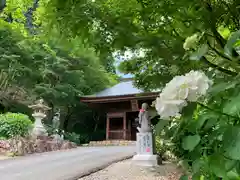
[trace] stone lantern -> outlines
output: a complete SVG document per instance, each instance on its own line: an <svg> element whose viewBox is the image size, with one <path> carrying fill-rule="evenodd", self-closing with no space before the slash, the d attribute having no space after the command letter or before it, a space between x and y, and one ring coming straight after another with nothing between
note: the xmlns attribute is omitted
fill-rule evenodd
<svg viewBox="0 0 240 180"><path fill-rule="evenodd" d="M42 123L42 119L46 117L46 112L52 108L47 107L49 106L44 105L44 103L43 99L41 99L36 102L38 103L34 105L30 105L29 108L33 109L33 113L32 116L34 117L35 121L34 126L32 131L32 135L35 137L43 136L47 136L48 135L46 130Z"/></svg>

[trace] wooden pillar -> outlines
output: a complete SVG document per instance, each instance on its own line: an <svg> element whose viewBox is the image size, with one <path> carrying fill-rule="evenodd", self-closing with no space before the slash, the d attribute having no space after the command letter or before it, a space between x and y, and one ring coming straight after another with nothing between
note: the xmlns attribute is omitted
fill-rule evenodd
<svg viewBox="0 0 240 180"><path fill-rule="evenodd" d="M109 136L110 126L110 119L107 115L106 128L106 140L109 140Z"/></svg>
<svg viewBox="0 0 240 180"><path fill-rule="evenodd" d="M131 136L132 131L131 128L132 130L131 125L131 120L129 120L128 123L128 129L127 127L128 131L128 140L131 140L131 138L132 134Z"/></svg>
<svg viewBox="0 0 240 180"><path fill-rule="evenodd" d="M123 139L126 140L127 127L127 123L126 120L127 122L126 117L126 112L124 112L123 119Z"/></svg>

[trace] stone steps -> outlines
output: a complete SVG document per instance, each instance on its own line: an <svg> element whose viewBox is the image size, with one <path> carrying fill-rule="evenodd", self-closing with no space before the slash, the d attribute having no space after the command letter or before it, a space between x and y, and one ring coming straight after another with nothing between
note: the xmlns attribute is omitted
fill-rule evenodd
<svg viewBox="0 0 240 180"><path fill-rule="evenodd" d="M89 144L89 146L125 146L136 145L136 141L132 141L120 140L105 140L103 141L91 141Z"/></svg>

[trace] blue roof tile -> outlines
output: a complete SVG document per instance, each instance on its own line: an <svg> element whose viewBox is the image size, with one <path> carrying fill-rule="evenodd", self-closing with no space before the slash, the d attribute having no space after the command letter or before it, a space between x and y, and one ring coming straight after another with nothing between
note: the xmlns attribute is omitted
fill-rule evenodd
<svg viewBox="0 0 240 180"><path fill-rule="evenodd" d="M123 81L117 84L112 87L106 89L93 95L87 96L84 97L100 97L115 96L119 96L135 94L143 93L143 91L135 87L134 88L133 81L131 80L127 80L129 81Z"/></svg>

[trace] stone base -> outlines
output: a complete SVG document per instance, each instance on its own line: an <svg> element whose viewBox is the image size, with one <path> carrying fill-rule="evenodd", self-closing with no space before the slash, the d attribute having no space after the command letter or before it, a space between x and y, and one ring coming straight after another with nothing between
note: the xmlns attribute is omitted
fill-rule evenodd
<svg viewBox="0 0 240 180"><path fill-rule="evenodd" d="M150 132L146 132L144 133L137 133L137 154L140 155L152 155L154 154L153 149L153 134Z"/></svg>
<svg viewBox="0 0 240 180"><path fill-rule="evenodd" d="M48 134L45 128L43 127L34 127L32 131L32 136L36 138L39 136L48 136Z"/></svg>
<svg viewBox="0 0 240 180"><path fill-rule="evenodd" d="M136 155L135 155L132 160L133 164L140 166L151 167L153 167L158 166L159 158L159 156L157 155L149 155L143 154L139 155L140 154Z"/></svg>

